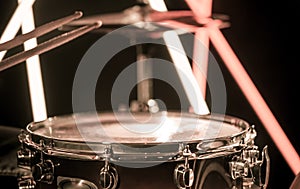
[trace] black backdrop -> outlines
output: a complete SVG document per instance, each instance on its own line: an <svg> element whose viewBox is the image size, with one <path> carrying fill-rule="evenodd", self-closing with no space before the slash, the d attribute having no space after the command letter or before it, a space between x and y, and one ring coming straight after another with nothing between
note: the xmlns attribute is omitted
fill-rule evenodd
<svg viewBox="0 0 300 189"><path fill-rule="evenodd" d="M230 16L231 26L222 31L246 69L290 140L298 152L300 152L299 137L300 130L297 121L297 107L299 103L297 96L297 73L296 64L298 60L297 43L299 39L295 25L298 17L295 3L288 1L284 3L271 1L247 0L215 0L213 6L213 13L222 13ZM92 34L87 34L71 42L41 55L41 59L48 115L53 116L72 112L71 97L72 82L78 64L85 51L102 35ZM217 59L223 72L227 90L227 114L243 118L256 126L258 134L256 142L261 148L265 145L269 146L271 161L271 168L269 188L288 188L294 178L294 175L261 123L236 84L216 54ZM32 120L25 68L23 63L0 73L0 125L23 128ZM76 10L82 10L85 16L120 11L135 4L133 0L125 1L112 0L108 1L52 0L37 0L34 5L34 13L37 26L67 15L71 14ZM2 33L17 5L15 1L0 1L0 33ZM169 9L188 9L184 1L174 1L168 0L166 2ZM135 58L134 53L125 53L120 55L122 61L132 62ZM55 31L39 39L39 43L62 32ZM173 96L165 99L172 105ZM7 55L23 49L17 48L7 54ZM122 66L111 67L109 72ZM162 88L160 95L168 88ZM109 106L102 104L104 109ZM112 83L107 82L106 87ZM110 73L105 76L111 77ZM104 95L100 98L108 97Z"/></svg>

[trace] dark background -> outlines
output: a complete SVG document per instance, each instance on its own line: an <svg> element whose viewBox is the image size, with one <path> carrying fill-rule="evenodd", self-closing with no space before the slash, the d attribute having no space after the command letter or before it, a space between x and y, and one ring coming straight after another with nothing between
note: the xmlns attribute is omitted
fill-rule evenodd
<svg viewBox="0 0 300 189"><path fill-rule="evenodd" d="M213 6L213 12L225 14L230 16L231 27L222 30L229 43L256 85L296 150L300 153L299 136L300 130L297 122L298 114L297 107L299 103L297 96L298 82L296 65L298 61L297 41L299 41L296 25L299 17L297 14L296 3L289 1L282 2L251 0L215 0ZM72 112L71 95L73 78L78 64L85 51L102 35L89 33L67 44L40 55L45 91L48 115L53 116ZM289 188L295 176L280 153L262 124L216 53L215 57L220 64L226 84L227 94L227 114L242 118L255 125L258 135L256 139L257 145L261 148L268 144L271 161L271 168L269 188ZM25 67L23 63L0 73L0 125L19 128L24 128L32 119ZM35 22L37 26L73 13L76 10L82 10L85 16L113 12L117 12L134 5L137 1L102 0L94 1L72 0L45 0L41 1L37 0L34 5ZM119 53L121 64L108 67L106 77L103 94L99 94L101 109L109 109L108 105L101 102L107 102L104 98L108 96L109 87L114 81L110 81L114 70L119 70L127 66L125 62L133 62L136 54L128 52ZM17 5L15 1L0 1L0 33L2 33ZM189 9L183 1L168 0L166 2L169 9ZM55 31L37 39L41 42L63 32ZM176 97L168 95L164 98L172 107L176 107ZM168 90L172 90L165 86L161 86L160 91L155 95L163 95ZM16 48L8 52L7 56L23 49Z"/></svg>

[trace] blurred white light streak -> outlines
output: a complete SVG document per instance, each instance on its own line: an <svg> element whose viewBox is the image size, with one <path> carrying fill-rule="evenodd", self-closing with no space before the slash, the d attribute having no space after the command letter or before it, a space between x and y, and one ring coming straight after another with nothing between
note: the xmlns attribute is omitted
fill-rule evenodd
<svg viewBox="0 0 300 189"><path fill-rule="evenodd" d="M193 108L194 112L195 113L201 115L206 115L210 113L210 112L201 92L201 91L194 75L188 59L185 52L180 40L180 39L175 31L167 31L163 33L163 38L167 46L168 51L175 65L178 74L183 86L190 103Z"/></svg>
<svg viewBox="0 0 300 189"><path fill-rule="evenodd" d="M193 59L192 66L193 72L201 90L204 100L206 96L207 74L208 68L209 48L209 37L207 29L203 28L198 28L195 33L194 46Z"/></svg>
<svg viewBox="0 0 300 189"><path fill-rule="evenodd" d="M22 21L25 17L24 16L29 10L35 1L36 0L27 0L23 1L19 4L5 29L1 36L0 41L0 43L3 43L10 40L14 38L18 31L21 25ZM0 54L0 61L2 60L5 55L7 51L1 51Z"/></svg>
<svg viewBox="0 0 300 189"><path fill-rule="evenodd" d="M168 11L168 10L164 1L165 0L148 0L150 7L155 10L160 12L164 12Z"/></svg>
<svg viewBox="0 0 300 189"><path fill-rule="evenodd" d="M26 60L26 64L27 76L29 87L30 96L32 113L33 115L33 121L41 121L46 119L47 115L45 99L43 83L40 65L40 60L38 55L31 57ZM33 10L31 6L23 17L22 26L22 33L27 33L35 29ZM25 51L36 47L37 45L37 40L36 38L32 38L24 43L24 49ZM26 0L17 0L20 4L24 1L28 1Z"/></svg>

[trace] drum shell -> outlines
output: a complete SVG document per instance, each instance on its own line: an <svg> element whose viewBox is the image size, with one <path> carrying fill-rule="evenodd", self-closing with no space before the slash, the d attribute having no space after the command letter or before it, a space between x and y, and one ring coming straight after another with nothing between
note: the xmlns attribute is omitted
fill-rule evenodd
<svg viewBox="0 0 300 189"><path fill-rule="evenodd" d="M141 168L128 167L122 166L112 163L109 164L115 168L116 168L119 178L117 189L151 189L156 188L173 189L177 189L177 187L174 178L174 170L178 164L184 164L184 161L175 161L171 161L163 162L156 165L143 167L139 165ZM96 161L86 160L82 160L59 157L51 156L44 156L45 160L51 160L55 166L53 183L49 184L44 182L37 182L36 189L57 189L59 182L62 178L74 178L89 181L98 187L98 189L102 189L99 183L100 179L99 175L101 169L105 165L104 161L94 160ZM232 188L232 181L228 172L228 162L231 158L232 154L227 156L209 159L199 159L189 160L189 166L194 170L195 178L192 188L203 189L213 189L208 185L221 186L223 187L218 189ZM220 178L214 183L205 183L206 178L202 178L211 174L207 172L210 172ZM210 165L213 165L213 168L206 168Z"/></svg>

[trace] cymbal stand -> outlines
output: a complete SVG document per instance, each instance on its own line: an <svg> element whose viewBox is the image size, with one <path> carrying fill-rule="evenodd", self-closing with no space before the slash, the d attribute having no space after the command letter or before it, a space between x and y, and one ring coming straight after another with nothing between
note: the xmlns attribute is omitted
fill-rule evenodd
<svg viewBox="0 0 300 189"><path fill-rule="evenodd" d="M137 82L138 80L137 89L137 101L133 101L131 104L131 111L146 111L155 112L160 111L157 102L153 99L153 82L151 78L152 74L152 67L151 62L145 62L145 59L149 58L147 54L140 43L140 45L137 45ZM200 89L189 65L188 59L177 52L171 49L167 48L174 62L179 78L181 81L188 98L192 106L193 110L196 114L208 114L209 112L207 105L204 99ZM149 5L151 9L159 12L166 12L168 11L164 2L162 1L155 1L149 0L147 1L143 0L144 6ZM175 37L172 33L164 32L165 34L164 40L167 45L168 48L171 43L178 48L183 52L184 51L179 39L175 40L169 38ZM196 93L191 95L189 87L188 87L190 83L186 83L186 76L188 76L188 79L192 84ZM198 98L193 98L195 94ZM143 15L143 19L147 16Z"/></svg>
<svg viewBox="0 0 300 189"><path fill-rule="evenodd" d="M142 111L143 112L145 111L156 112L158 111L158 107L156 101L153 100L153 79L151 79L152 75L152 66L150 62L146 61L149 57L148 58L147 48L143 48L143 44L137 44L136 47L137 73L136 77L137 81L137 100L133 100L130 104L130 110L133 112L138 112Z"/></svg>
<svg viewBox="0 0 300 189"><path fill-rule="evenodd" d="M143 44L140 44L136 45L136 49L137 71L137 99L136 101L132 101L130 105L130 110L134 112L135 111L147 111L154 112L158 111L158 107L157 103L153 99L153 81L154 80L150 79L152 75L152 65L145 61L149 58L148 55L147 49L143 48ZM147 6L149 3L149 1L143 0L139 0L136 2L142 6ZM152 102L154 103L148 103L150 102L148 101Z"/></svg>
<svg viewBox="0 0 300 189"><path fill-rule="evenodd" d="M137 100L142 103L147 103L147 101L153 98L153 92L152 87L153 87L152 83L152 79L143 79L151 77L152 73L152 68L151 64L145 62L145 61L148 57L147 53L146 53L141 44L136 46L137 52L137 80L140 81L137 86Z"/></svg>

